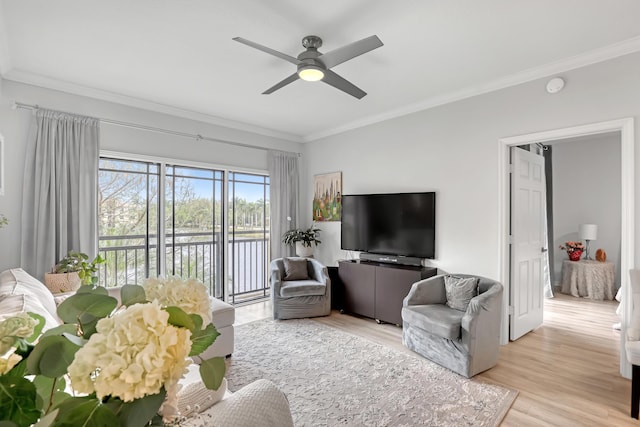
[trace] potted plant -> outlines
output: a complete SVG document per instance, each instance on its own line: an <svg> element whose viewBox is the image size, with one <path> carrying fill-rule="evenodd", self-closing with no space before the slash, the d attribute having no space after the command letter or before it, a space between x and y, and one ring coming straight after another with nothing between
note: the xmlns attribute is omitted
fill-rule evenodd
<svg viewBox="0 0 640 427"><path fill-rule="evenodd" d="M310 257L313 253L312 243L317 246L321 242L318 237L321 230L312 226L305 230L301 229L295 229L289 230L282 235L282 243L289 245L295 245L297 255L303 257Z"/></svg>
<svg viewBox="0 0 640 427"><path fill-rule="evenodd" d="M98 280L97 273L98 269L98 265L104 263L105 259L100 255L96 256L91 263L87 254L75 251L70 251L67 255L54 266L51 273L45 273L45 285L54 293L67 292L76 290L81 285L92 285L97 284Z"/></svg>

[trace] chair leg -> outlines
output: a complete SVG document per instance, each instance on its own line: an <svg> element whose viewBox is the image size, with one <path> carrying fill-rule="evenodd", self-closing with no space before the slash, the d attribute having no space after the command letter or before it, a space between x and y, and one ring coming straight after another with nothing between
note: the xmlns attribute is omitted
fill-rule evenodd
<svg viewBox="0 0 640 427"><path fill-rule="evenodd" d="M635 363L632 367L632 381L631 404L631 417L638 420L640 405L640 365L635 365Z"/></svg>

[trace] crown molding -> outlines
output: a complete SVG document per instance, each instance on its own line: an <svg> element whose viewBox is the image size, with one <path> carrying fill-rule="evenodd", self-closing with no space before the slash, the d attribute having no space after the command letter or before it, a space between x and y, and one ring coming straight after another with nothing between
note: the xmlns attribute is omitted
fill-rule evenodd
<svg viewBox="0 0 640 427"><path fill-rule="evenodd" d="M0 75L7 80L33 85L133 107L211 124L299 143L310 142L417 112L525 83L619 57L640 51L640 37L636 37L584 53L536 67L479 85L472 86L456 91L429 98L422 101L348 123L319 132L301 136L198 112L76 84L17 69L11 69L4 28L4 22L0 19ZM0 17L2 5L0 1Z"/></svg>
<svg viewBox="0 0 640 427"><path fill-rule="evenodd" d="M18 69L13 69L1 76L6 80L22 83L91 98L155 112L207 123L219 126L299 143L303 142L300 136L292 134L215 116L129 96L56 79Z"/></svg>
<svg viewBox="0 0 640 427"><path fill-rule="evenodd" d="M305 142L309 142L388 120L454 102L547 77L572 70L640 51L640 37L635 37L608 46L546 64L542 66L532 68L481 85L473 86L457 91L429 98L425 100L380 114L372 116L321 132L306 135L301 138Z"/></svg>

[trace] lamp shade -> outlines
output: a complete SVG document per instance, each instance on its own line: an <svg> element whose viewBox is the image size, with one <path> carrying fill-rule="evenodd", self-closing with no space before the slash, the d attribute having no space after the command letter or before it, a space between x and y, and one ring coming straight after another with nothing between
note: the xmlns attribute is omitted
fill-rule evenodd
<svg viewBox="0 0 640 427"><path fill-rule="evenodd" d="M596 240L597 238L597 228L598 228L596 224L580 224L579 227L579 238L582 240Z"/></svg>

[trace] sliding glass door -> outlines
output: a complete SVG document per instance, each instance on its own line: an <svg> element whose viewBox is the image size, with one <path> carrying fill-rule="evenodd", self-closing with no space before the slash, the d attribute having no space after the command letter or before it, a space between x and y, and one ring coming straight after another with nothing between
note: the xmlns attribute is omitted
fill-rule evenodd
<svg viewBox="0 0 640 427"><path fill-rule="evenodd" d="M100 272L100 283L106 286L114 286L126 284L138 284L146 277L157 276L159 271L158 245L159 223L158 219L159 205L159 177L160 165L156 163L106 158L101 158L99 164L99 190L98 194L99 234L99 249L106 261Z"/></svg>
<svg viewBox="0 0 640 427"><path fill-rule="evenodd" d="M171 165L167 165L165 177L165 234L166 274L184 277L195 277L209 286L211 295L224 298L222 262L223 256L222 226L223 171Z"/></svg>
<svg viewBox="0 0 640 427"><path fill-rule="evenodd" d="M268 201L269 187L269 180L268 176L234 172L230 172L228 182L228 203L229 221L228 225L229 253L228 261L229 281L234 303L268 296L269 287L268 278L269 243L269 205Z"/></svg>
<svg viewBox="0 0 640 427"><path fill-rule="evenodd" d="M141 283L145 278L160 275L172 275L197 278L208 286L211 295L234 303L268 296L269 224L269 179L267 175L193 166L102 157L100 161L99 182L99 210L100 220L99 251L107 260L100 270L100 283L106 286Z"/></svg>

